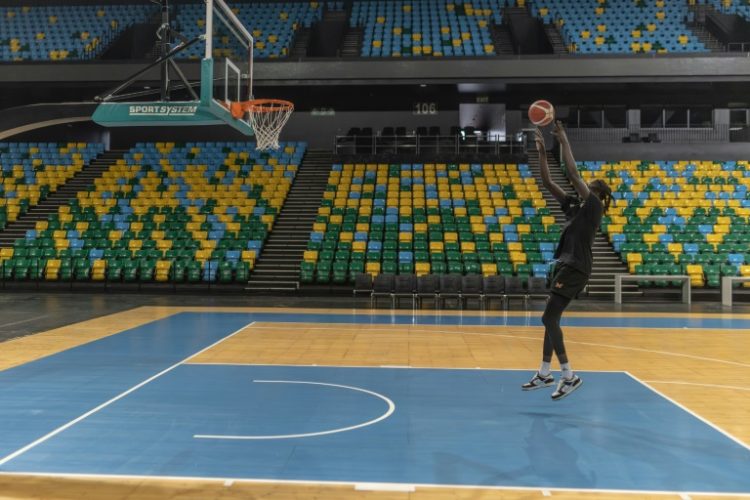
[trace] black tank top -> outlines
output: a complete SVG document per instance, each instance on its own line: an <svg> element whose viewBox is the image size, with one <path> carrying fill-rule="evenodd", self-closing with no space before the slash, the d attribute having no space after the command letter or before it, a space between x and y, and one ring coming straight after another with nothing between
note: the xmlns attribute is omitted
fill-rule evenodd
<svg viewBox="0 0 750 500"><path fill-rule="evenodd" d="M596 233L601 223L603 212L603 206L601 201L596 195L592 194L585 201L576 196L567 195L561 206L566 216L567 221L563 229L559 243L554 255L557 260L574 268L589 276L592 270L593 258L592 249Z"/></svg>

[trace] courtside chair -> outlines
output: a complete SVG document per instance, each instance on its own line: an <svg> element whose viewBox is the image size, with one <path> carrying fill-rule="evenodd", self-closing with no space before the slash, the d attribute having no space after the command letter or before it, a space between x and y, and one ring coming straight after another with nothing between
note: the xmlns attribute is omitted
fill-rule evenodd
<svg viewBox="0 0 750 500"><path fill-rule="evenodd" d="M437 309L438 307L440 276L435 274L429 274L418 277L417 282L417 287L415 296L416 298L416 306L421 309L424 299L431 299L433 302L433 308Z"/></svg>
<svg viewBox="0 0 750 500"><path fill-rule="evenodd" d="M491 276L487 276L483 278L483 300L485 309L490 309L492 299L499 300L501 307L504 306L506 298L505 291L505 277L498 275L493 275Z"/></svg>
<svg viewBox="0 0 750 500"><path fill-rule="evenodd" d="M395 284L395 274L389 273L384 273L376 276L373 281L373 285L371 295L371 308L375 308L377 305L378 298L386 298L392 301L392 296Z"/></svg>
<svg viewBox="0 0 750 500"><path fill-rule="evenodd" d="M447 300L456 299L456 307L460 309L462 305L461 292L461 288L463 276L460 274L453 273L440 276L440 285L439 300L441 308L445 308L446 302Z"/></svg>
<svg viewBox="0 0 750 500"><path fill-rule="evenodd" d="M549 292L547 284L547 277L532 276L528 278L527 285L527 291L528 299L531 300L537 299L547 301L549 297Z"/></svg>
<svg viewBox="0 0 750 500"><path fill-rule="evenodd" d="M355 299L358 295L363 294L370 295L373 291L373 280L371 275L366 273L356 274L355 278L353 292L353 296Z"/></svg>
<svg viewBox="0 0 750 500"><path fill-rule="evenodd" d="M525 309L528 305L528 295L527 290L525 287L528 278L524 279L518 276L509 276L505 278L505 290L506 308L508 307L512 299L519 299L523 301Z"/></svg>
<svg viewBox="0 0 750 500"><path fill-rule="evenodd" d="M414 309L416 304L416 299L417 277L413 274L400 274L395 277L393 292L391 296L392 302L392 308L398 308L401 299L407 298L411 300L412 304L412 309Z"/></svg>
<svg viewBox="0 0 750 500"><path fill-rule="evenodd" d="M462 277L461 296L462 308L468 308L470 300L475 299L479 309L484 309L483 284L483 276L479 274L468 274Z"/></svg>

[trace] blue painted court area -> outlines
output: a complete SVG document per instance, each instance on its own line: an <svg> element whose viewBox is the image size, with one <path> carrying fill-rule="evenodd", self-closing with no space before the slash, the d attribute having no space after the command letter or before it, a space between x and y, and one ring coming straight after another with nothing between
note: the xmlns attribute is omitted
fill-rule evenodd
<svg viewBox="0 0 750 500"><path fill-rule="evenodd" d="M222 315L208 316L175 315L11 369L0 372L0 429L0 460L7 455L48 433L176 363L226 337L249 322L245 316Z"/></svg>
<svg viewBox="0 0 750 500"><path fill-rule="evenodd" d="M527 393L518 388L530 375L526 371L266 366L192 365L181 362L254 321L345 323L412 320L411 316L389 316L312 315L216 313L182 313L0 373L0 472L166 476L548 488L601 489L750 493L750 451L624 373L582 373L585 385L572 397L557 403L549 400L550 389ZM444 316L440 319L462 321L468 318ZM37 445L23 448L43 437Z"/></svg>
<svg viewBox="0 0 750 500"><path fill-rule="evenodd" d="M10 462L3 470L60 473L110 474L294 480L611 489L732 492L750 492L750 452L622 373L584 373L585 385L573 398L553 404L547 391L524 393L518 389L529 373L516 371L183 365ZM396 409L389 418L364 428L315 437L243 440L195 439L194 435L278 436L326 431L349 427L377 418L388 410L388 404L378 397L344 388L296 384L301 381L360 387L392 399Z"/></svg>

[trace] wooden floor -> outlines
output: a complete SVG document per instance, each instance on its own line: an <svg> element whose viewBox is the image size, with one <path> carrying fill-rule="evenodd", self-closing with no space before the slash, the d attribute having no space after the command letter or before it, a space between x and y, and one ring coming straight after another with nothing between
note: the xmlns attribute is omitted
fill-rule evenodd
<svg viewBox="0 0 750 500"><path fill-rule="evenodd" d="M428 326L257 323L192 359L188 363L214 363L356 366L404 365L415 367L536 369L539 364L542 330L536 327ZM575 370L619 370L628 372L694 413L750 445L750 388L745 381L750 379L750 332L742 330L595 328L576 327L565 330L567 349ZM238 481L228 484L218 481L175 481L132 479L101 480L0 475L0 498L147 498L223 498L413 498L417 499L542 498L649 498L643 495L531 490L522 491L467 489L418 489L413 492L354 491L352 487L293 484L266 484ZM140 307L131 311L122 312L3 343L0 347L0 371L183 311L259 311L253 308ZM593 313L588 316L617 316L625 313ZM724 314L711 317L750 317ZM341 310L316 310L341 314ZM671 495L651 495L655 498L665 498Z"/></svg>

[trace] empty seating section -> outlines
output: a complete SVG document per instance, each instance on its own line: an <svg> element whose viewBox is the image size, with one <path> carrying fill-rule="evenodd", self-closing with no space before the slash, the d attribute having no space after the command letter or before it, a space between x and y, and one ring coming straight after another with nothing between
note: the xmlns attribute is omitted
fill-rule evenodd
<svg viewBox="0 0 750 500"><path fill-rule="evenodd" d="M132 149L98 179L89 191L79 192L77 198L31 230L11 248L2 249L4 278L8 279L41 278L48 280L64 280L188 282L245 282L286 197L305 149L305 143L283 143L279 152L263 153L255 151L254 143L141 143Z"/></svg>
<svg viewBox="0 0 750 500"><path fill-rule="evenodd" d="M750 185L750 161L715 162L707 161L660 161L656 162L624 161L611 163L601 162L583 162L579 167L585 180L596 177L605 178L613 189L616 202L604 218L602 228L629 268L630 274L688 274L694 287L719 287L721 276L750 276L750 197L747 190ZM648 280L645 276L642 285L668 286L669 282Z"/></svg>
<svg viewBox="0 0 750 500"><path fill-rule="evenodd" d="M288 55L296 31L302 27L309 27L315 22L321 19L324 6L331 9L342 8L341 2L291 2L255 3L230 4L234 12L254 36L254 58L282 58ZM180 29L184 35L191 39L205 33L205 6L201 3L182 5L178 11L177 20ZM234 37L227 32L224 36L214 38L214 56L243 60L247 59L246 52ZM182 56L196 59L204 57L204 44L197 44L186 50Z"/></svg>
<svg viewBox="0 0 750 500"><path fill-rule="evenodd" d="M714 6L718 11L729 14L736 14L750 21L750 2L747 0L687 0L691 3L706 4Z"/></svg>
<svg viewBox="0 0 750 500"><path fill-rule="evenodd" d="M88 59L99 56L114 39L132 24L146 21L150 14L155 13L155 7L147 4L128 4L124 2L119 5L12 6L0 8L0 61Z"/></svg>
<svg viewBox="0 0 750 500"><path fill-rule="evenodd" d="M0 143L0 167L2 171L2 186L0 186L0 230L4 229L8 222L12 222L50 193L56 191L58 186L64 183L82 169L85 164L103 150L103 144L71 143Z"/></svg>
<svg viewBox="0 0 750 500"><path fill-rule="evenodd" d="M556 23L562 32L570 52L583 53L643 53L706 52L707 48L703 45L686 25L686 19L691 15L686 1L657 0L534 0L531 5L532 13L541 18L547 23Z"/></svg>
<svg viewBox="0 0 750 500"><path fill-rule="evenodd" d="M546 276L560 232L527 165L523 164L334 164L300 270L302 283L349 283L359 273L437 274L451 273L495 275Z"/></svg>
<svg viewBox="0 0 750 500"><path fill-rule="evenodd" d="M368 0L355 0L349 21L351 27L364 29L361 55L365 57L488 56L496 54L491 27L502 22L502 9L509 6L529 7L531 13L545 22L557 24L570 51L576 53L641 53L704 52L709 51L685 23L693 16L689 4L709 4L724 12L737 14L750 20L750 3L745 0ZM87 59L96 57L128 27L135 23L146 22L156 8L147 4L124 3L111 5L27 6L0 6L0 61ZM256 58L283 58L289 55L297 30L320 21L325 10L344 10L344 1L234 3L230 6L254 36ZM190 40L205 32L205 5L201 2L181 3L176 10L176 25ZM214 56L243 60L246 52L228 30L219 27L214 40ZM204 44L195 44L182 53L182 57L198 59L204 56Z"/></svg>
<svg viewBox="0 0 750 500"><path fill-rule="evenodd" d="M477 0L462 2L451 0L431 0L417 1L405 0L391 1L380 0L376 1L354 1L350 26L364 28L362 56L370 57L469 56L495 55L491 34L491 25L501 23L501 10L505 3L500 0Z"/></svg>

